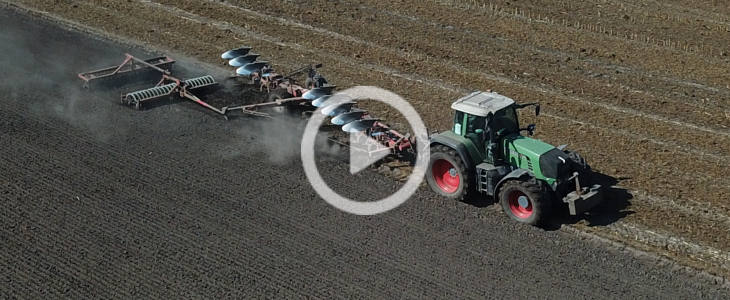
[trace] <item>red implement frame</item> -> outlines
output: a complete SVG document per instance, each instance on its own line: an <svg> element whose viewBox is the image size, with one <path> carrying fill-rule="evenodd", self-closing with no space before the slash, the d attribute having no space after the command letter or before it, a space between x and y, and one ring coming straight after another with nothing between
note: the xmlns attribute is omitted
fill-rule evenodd
<svg viewBox="0 0 730 300"><path fill-rule="evenodd" d="M158 71L166 75L170 74L169 70L175 61L169 57L165 56L142 60L135 57L129 54L125 54L125 60L119 65L97 70L77 74L79 78L84 81L84 87L88 88L91 82L104 79L113 79L122 75L136 73L142 71L146 71L150 69Z"/></svg>
<svg viewBox="0 0 730 300"><path fill-rule="evenodd" d="M368 145L367 148L358 147L344 143L334 138L330 138L329 140L338 144L351 148L355 150L364 152L371 156L381 152L387 152L391 154L400 154L409 152L416 153L415 143L415 139L408 134L402 134L381 122L375 122L372 127L362 132L352 133L353 134L358 135L358 138L375 140L371 143L367 142L361 144Z"/></svg>
<svg viewBox="0 0 730 300"><path fill-rule="evenodd" d="M224 108L224 110L229 111L239 111L245 114L262 117L270 117L270 115L266 113L258 111L256 110L261 108L281 106L290 105L300 105L309 101L305 99L300 97L294 97L292 98L282 99L278 99L273 101L262 103L238 106L234 107Z"/></svg>

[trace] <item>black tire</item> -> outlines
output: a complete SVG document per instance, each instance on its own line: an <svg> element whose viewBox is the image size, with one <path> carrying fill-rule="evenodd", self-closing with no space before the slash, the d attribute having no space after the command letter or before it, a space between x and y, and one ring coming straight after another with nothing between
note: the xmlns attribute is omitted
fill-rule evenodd
<svg viewBox="0 0 730 300"><path fill-rule="evenodd" d="M568 151L567 150L563 152L565 152L573 165L575 170L579 172L579 180L582 186L590 185L592 178L591 179L592 172L591 168L583 157L576 152Z"/></svg>
<svg viewBox="0 0 730 300"><path fill-rule="evenodd" d="M268 99L270 101L275 101L275 100L291 98L294 97L285 89L279 88L270 92Z"/></svg>
<svg viewBox="0 0 730 300"><path fill-rule="evenodd" d="M286 89L278 88L270 92L268 98L269 102L283 99L292 98L293 96L288 93ZM280 106L274 106L269 108L270 111L280 114L293 114L293 113L289 106L285 105Z"/></svg>
<svg viewBox="0 0 730 300"><path fill-rule="evenodd" d="M459 201L464 201L474 193L473 176L468 170L464 164L461 158L455 150L442 145L438 145L431 148L431 152L430 159L426 176L427 182L433 191L442 196Z"/></svg>
<svg viewBox="0 0 730 300"><path fill-rule="evenodd" d="M519 222L535 226L540 226L545 224L550 214L551 202L550 196L542 186L533 178L527 181L515 180L509 180L502 185L499 191L499 201L504 212L512 219ZM523 195L526 198L520 199ZM526 205L522 202L527 201Z"/></svg>

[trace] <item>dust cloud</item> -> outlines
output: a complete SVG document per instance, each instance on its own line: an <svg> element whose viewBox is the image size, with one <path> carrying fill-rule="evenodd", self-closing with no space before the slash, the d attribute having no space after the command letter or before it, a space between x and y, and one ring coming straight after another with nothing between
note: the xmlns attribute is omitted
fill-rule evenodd
<svg viewBox="0 0 730 300"><path fill-rule="evenodd" d="M2 11L0 21L0 89L4 92L2 101L7 101L15 105L28 107L31 112L41 117L56 118L64 121L87 132L92 136L101 140L107 140L114 134L124 130L109 123L111 111L95 109L98 95L81 89L81 83L76 74L83 71L84 67L93 66L92 61L101 57L121 58L119 49L107 49L103 42L97 40L92 47L69 47L78 36L74 33L55 30L45 30L48 25L34 22L30 19L24 19Z"/></svg>

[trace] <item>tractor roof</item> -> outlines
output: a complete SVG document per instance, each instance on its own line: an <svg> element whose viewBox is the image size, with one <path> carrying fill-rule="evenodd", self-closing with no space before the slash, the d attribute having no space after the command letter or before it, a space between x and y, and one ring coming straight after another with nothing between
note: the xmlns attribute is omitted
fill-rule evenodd
<svg viewBox="0 0 730 300"><path fill-rule="evenodd" d="M486 92L476 91L455 101L452 105L452 109L473 115L482 116L486 116L490 112L494 113L499 110L515 103L516 102L512 99L494 92Z"/></svg>

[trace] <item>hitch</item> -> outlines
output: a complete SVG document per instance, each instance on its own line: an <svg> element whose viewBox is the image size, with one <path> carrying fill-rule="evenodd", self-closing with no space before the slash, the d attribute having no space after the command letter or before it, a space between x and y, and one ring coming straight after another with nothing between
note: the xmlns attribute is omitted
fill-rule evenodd
<svg viewBox="0 0 730 300"><path fill-rule="evenodd" d="M582 194L579 178L579 174L578 172L574 172L572 176L568 179L568 181L573 180L575 180L575 185L576 189L575 191L578 196L581 196Z"/></svg>
<svg viewBox="0 0 730 300"><path fill-rule="evenodd" d="M563 199L563 203L568 203L570 215L579 215L589 210L601 202L603 198L603 193L601 185L595 184L590 187L581 188L578 172L574 172L572 176L568 180L575 180L575 190L567 194Z"/></svg>

